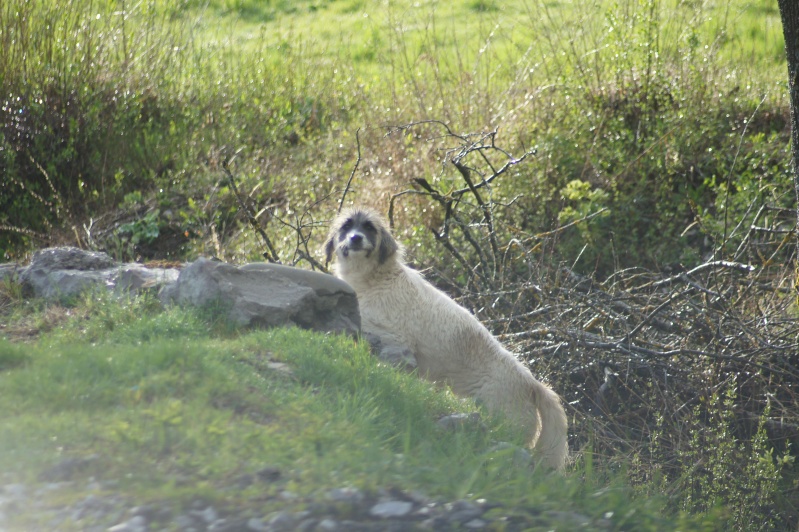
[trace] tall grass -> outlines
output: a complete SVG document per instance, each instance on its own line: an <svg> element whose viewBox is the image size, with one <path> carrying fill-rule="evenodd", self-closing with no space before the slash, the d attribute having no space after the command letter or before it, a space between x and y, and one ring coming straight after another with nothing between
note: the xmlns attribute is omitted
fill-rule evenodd
<svg viewBox="0 0 799 532"><path fill-rule="evenodd" d="M173 114L180 104L174 97L174 72L183 69L181 46L186 39L179 26L169 26L170 10L149 4L55 1L7 1L0 9L0 26L4 52L0 64L0 91L2 95L0 141L0 161L5 185L0 193L3 231L0 247L6 255L34 236L39 242L66 232L76 235L82 224L114 204L124 192L148 186L151 179L169 165L168 129L163 127L163 116Z"/></svg>
<svg viewBox="0 0 799 532"><path fill-rule="evenodd" d="M562 259L582 256L576 268L603 276L617 268L639 266L658 268L696 264L730 236L722 221L740 218L753 204L786 207L792 203L787 150L786 100L770 66L759 72L740 60L741 37L734 26L749 17L731 2L712 12L703 3L633 2L614 4L598 2L579 13L534 2L526 4L512 24L498 15L470 36L459 31L457 19L450 28L434 18L397 22L391 63L400 116L443 119L457 132L499 129L515 153L528 146L538 146L537 158L491 188L496 205L516 200L514 223L534 234L608 207L609 214L562 234L555 249ZM431 156L419 142L415 167L435 180L459 180L454 168L440 170L440 151ZM754 51L753 43L746 41L744 48ZM772 52L771 42L760 45Z"/></svg>
<svg viewBox="0 0 799 532"><path fill-rule="evenodd" d="M362 4L277 4L261 9L246 3L213 2L209 4L156 2L116 6L79 2L12 2L5 3L0 14L6 53L0 64L0 83L8 97L3 106L2 164L9 184L2 192L4 254L23 253L28 243L67 240L144 257L210 251L240 258L259 255L245 250L257 244L239 229L235 202L220 179L219 164L237 154L236 174L254 203L292 224L294 214L337 199L356 152L353 132L359 128L366 157L351 197L374 203L407 186L415 177L458 178L441 170L441 154L420 139L382 139L382 127L429 119L443 120L458 132L473 132L499 128L513 150L538 145L537 159L494 187L497 204L523 194L520 226L531 231L546 230L604 206L611 212L583 231L565 232L557 248L560 257L573 257L587 244L578 268L605 274L618 266L694 263L710 250L705 242L725 239L722 214L765 199L786 206L785 99L773 83L781 77L777 51L781 49L773 11L739 0L713 5L700 2L594 2L581 8L528 1L504 4L457 2L443 6L390 3L385 11ZM122 206L126 222L149 216L145 243L95 215ZM293 230L275 221L271 226L285 255L291 252ZM753 70L751 57L765 62L765 68ZM600 243L612 234L614 250ZM123 201L129 192L150 191Z"/></svg>

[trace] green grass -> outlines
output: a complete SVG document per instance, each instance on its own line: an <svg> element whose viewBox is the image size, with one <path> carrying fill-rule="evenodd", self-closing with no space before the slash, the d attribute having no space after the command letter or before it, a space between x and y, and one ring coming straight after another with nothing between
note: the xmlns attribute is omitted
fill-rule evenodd
<svg viewBox="0 0 799 532"><path fill-rule="evenodd" d="M83 304L72 309L83 314L64 321L62 326L25 345L0 339L0 433L0 465L5 483L43 484L64 459L92 457L87 466L59 480L71 481L69 495L55 490L46 504L69 504L94 495L116 494L131 506L152 503L176 507L198 498L256 516L292 506L276 496L286 489L298 495L297 508L335 488L353 486L372 494L381 488L415 489L437 499L484 498L502 503L508 513L536 515L545 510L578 511L596 520L612 511L613 529L657 530L666 524L683 522L688 530L699 526L700 520L661 515L657 498L629 499L631 491L618 476L594 475L585 463L563 476L515 466L511 450L490 451L497 441L521 443L517 434L499 420L485 419L487 430L441 431L434 422L442 414L475 409L471 402L459 400L412 375L378 364L365 347L346 337L321 335L294 329L210 335L208 323L187 310L156 311L147 300L104 300L99 312L96 297L94 308ZM235 488L237 480L266 466L279 468L282 476L278 482ZM47 526L53 516L22 511L8 517L13 530ZM63 521L59 529L88 525ZM288 365L291 374L275 366L276 361Z"/></svg>
<svg viewBox="0 0 799 532"><path fill-rule="evenodd" d="M438 51L446 57L465 52L471 54L485 43L484 39L491 31L506 52L544 41L560 28L577 27L584 37L601 28L607 28L609 18L640 17L654 6L665 38L672 38L689 31L699 39L716 36L721 29L725 38L716 44L724 51L725 60L741 65L744 59L756 58L772 64L782 64L784 51L779 13L776 6L761 1L701 2L670 1L621 3L600 0L587 3L520 0L499 3L468 0L459 0L451 2L425 1L362 2L292 2L287 10L270 3L252 2L261 8L262 16L257 16L254 9L233 6L228 2L213 1L209 4L215 19L231 25L224 32L244 43L258 39L258 30L266 29L273 39L287 39L311 42L320 53L336 49L368 47L374 51L374 55L354 57L359 67L385 57L391 52L391 33L399 30L408 38L408 45L420 47L434 25L438 26ZM183 13L186 18L201 15L197 10L189 9ZM209 21L208 13L204 11L203 18ZM692 28L684 27L690 20Z"/></svg>
<svg viewBox="0 0 799 532"><path fill-rule="evenodd" d="M421 176L446 188L460 186L458 173L441 166L438 131L422 130L415 136L384 136L385 127L429 119L444 120L455 132L476 132L499 128L502 147L516 154L537 145L537 156L495 184L492 200L499 204L514 201L524 214L506 221L532 234L550 230L579 213L606 207L610 213L583 231L563 232L554 259L572 263L586 244L577 268L604 276L615 267L696 264L704 241L725 241L721 220L743 216L749 203L768 201L787 208L791 200L787 152L784 54L778 12L767 0L622 2L462 1L323 2L155 1L127 6L124 16L115 6L39 0L6 3L0 11L4 56L0 63L0 86L4 94L0 164L11 184L0 198L0 249L7 257L22 257L31 247L51 239L107 249L120 258L192 257L201 252L238 260L258 258L261 244L241 226L242 219L219 166L235 154L234 173L258 211L268 207L287 224L274 221L269 228L281 256L288 261L297 245L290 224L306 224L313 244L320 244L323 231L312 231L334 210L357 154L355 133L358 129L364 160L348 198L379 205ZM429 204L403 200L411 219L430 225L441 215ZM605 193L603 202L570 197L567 188L575 179ZM400 235L414 247L427 245L425 227L417 223ZM686 238L685 229L697 222L702 234ZM121 212L126 223L111 224L109 211Z"/></svg>

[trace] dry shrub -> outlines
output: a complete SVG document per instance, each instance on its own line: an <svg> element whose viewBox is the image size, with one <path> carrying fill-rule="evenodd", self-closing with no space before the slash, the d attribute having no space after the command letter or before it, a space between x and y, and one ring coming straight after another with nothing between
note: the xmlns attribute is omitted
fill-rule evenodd
<svg viewBox="0 0 799 532"><path fill-rule="evenodd" d="M501 196L502 168L523 161L496 145L496 134L456 135L446 129L442 160L446 167L435 180L416 179L413 188L393 195L387 207L390 215L398 213L401 220L421 214L419 203L435 213L417 217L434 236L434 248L412 247L409 258L430 266L427 276L470 309L508 345L528 361L533 372L548 379L567 404L571 419L571 445L576 457L576 470L612 475L622 470L642 494L665 493L675 511L704 512L724 504L730 526L739 529L797 526L797 495L792 454L799 443L799 414L796 391L799 381L799 313L794 282L795 244L781 216L762 216L771 205L753 206L737 248L722 245L696 267L674 265L667 272L637 268L620 269L602 280L576 273L573 265L580 257L568 259L557 250L563 233L590 224L603 213L601 209L546 233L529 233L520 228L526 214L517 202Z"/></svg>

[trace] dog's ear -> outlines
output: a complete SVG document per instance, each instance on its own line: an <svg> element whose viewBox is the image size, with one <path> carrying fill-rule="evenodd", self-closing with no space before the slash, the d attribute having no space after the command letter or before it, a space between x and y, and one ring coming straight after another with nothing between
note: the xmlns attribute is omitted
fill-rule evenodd
<svg viewBox="0 0 799 532"><path fill-rule="evenodd" d="M382 265L383 264L398 251L398 245L396 241L387 229L381 224L379 228L380 243L378 249L378 263Z"/></svg>
<svg viewBox="0 0 799 532"><path fill-rule="evenodd" d="M332 233L329 238L325 244L324 249L326 256L326 261L328 264L332 260L332 256L334 252L335 248L335 233Z"/></svg>

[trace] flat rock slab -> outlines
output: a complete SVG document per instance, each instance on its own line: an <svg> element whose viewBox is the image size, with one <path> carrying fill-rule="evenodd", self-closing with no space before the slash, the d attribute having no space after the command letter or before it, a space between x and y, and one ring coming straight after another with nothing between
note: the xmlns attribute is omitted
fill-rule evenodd
<svg viewBox="0 0 799 532"><path fill-rule="evenodd" d="M269 327L290 325L327 332L343 332L355 334L360 330L360 317L357 300L353 289L346 283L330 275L275 264L253 263L239 266L201 258L182 269L176 283L163 289L160 296L163 303L206 307L211 306L225 313L232 322L241 327Z"/></svg>
<svg viewBox="0 0 799 532"><path fill-rule="evenodd" d="M70 247L44 249L35 252L30 265L17 270L19 280L25 290L30 294L50 300L63 300L76 296L88 289L98 286L121 291L142 291L146 289L156 289L163 285L177 281L179 270L172 268L149 268L137 263L119 263L103 252L93 252Z"/></svg>
<svg viewBox="0 0 799 532"><path fill-rule="evenodd" d="M18 280L26 294L57 301L72 298L87 290L100 288L121 292L139 293L148 290L158 291L161 303L200 306L214 308L226 313L226 317L238 327L268 327L293 325L312 330L357 334L360 330L360 317L356 294L348 284L330 275L275 264L255 263L238 266L201 258L179 270L175 268L149 268L137 263L118 263L104 252L93 252L70 247L45 249L35 252L30 265L23 267L13 264L0 264L0 281L9 278Z"/></svg>

